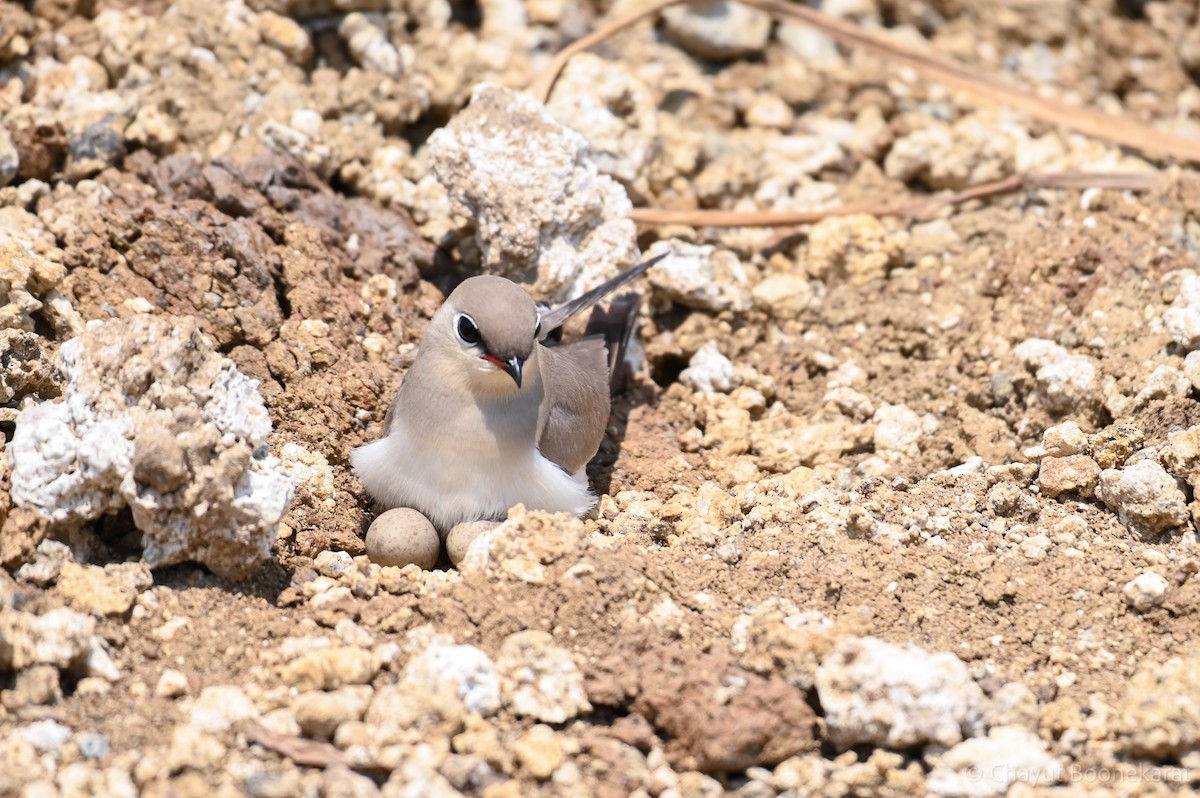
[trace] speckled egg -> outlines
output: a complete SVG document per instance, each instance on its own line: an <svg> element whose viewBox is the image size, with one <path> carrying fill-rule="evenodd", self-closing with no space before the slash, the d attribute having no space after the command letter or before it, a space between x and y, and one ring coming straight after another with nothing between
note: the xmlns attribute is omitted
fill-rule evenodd
<svg viewBox="0 0 1200 798"><path fill-rule="evenodd" d="M431 569L436 563L440 552L441 542L436 530L429 520L418 511L408 508L394 508L383 513L371 524L366 537L366 554L371 561L382 566L402 566L414 563L423 569Z"/></svg>

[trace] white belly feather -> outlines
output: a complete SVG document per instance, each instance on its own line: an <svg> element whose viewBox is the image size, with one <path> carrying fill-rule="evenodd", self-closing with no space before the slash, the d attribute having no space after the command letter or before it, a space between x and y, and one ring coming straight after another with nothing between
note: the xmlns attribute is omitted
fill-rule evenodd
<svg viewBox="0 0 1200 798"><path fill-rule="evenodd" d="M388 436L352 450L350 459L355 472L371 495L389 507L411 507L425 514L444 536L455 524L485 519L501 520L512 506L522 502L527 508L584 515L597 500L590 492L585 471L572 475L544 457L535 447L523 447L524 452L515 456L481 447L469 451L418 449L401 424L396 424Z"/></svg>

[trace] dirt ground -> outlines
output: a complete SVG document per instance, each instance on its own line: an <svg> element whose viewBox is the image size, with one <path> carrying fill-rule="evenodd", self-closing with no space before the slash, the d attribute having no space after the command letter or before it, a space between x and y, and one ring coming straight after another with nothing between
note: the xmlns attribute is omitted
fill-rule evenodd
<svg viewBox="0 0 1200 798"><path fill-rule="evenodd" d="M1031 190L944 211L930 221L845 217L798 229L645 228L638 244L712 245L734 264L706 295L690 295L663 276L643 281L645 365L614 404L609 436L589 470L600 508L587 520L518 513L493 541L487 561L457 570L378 569L361 555L372 508L347 463L350 448L375 438L427 321L456 281L480 268L470 220L453 215L422 148L485 79L522 89L560 46L593 28L610 3L247 0L243 3L39 0L0 6L0 111L14 163L0 197L4 258L21 246L55 267L3 289L4 439L11 442L25 408L63 392L54 354L88 322L146 313L195 317L216 348L259 384L273 424L272 452L308 466L268 562L248 581L222 579L193 563L161 568L112 607L57 572L40 579L20 570L47 531L3 497L6 630L65 606L89 616L120 677L105 679L72 663L20 666L0 633L0 795L671 795L1152 794L1192 791L1200 780L1197 511L1200 444L1200 179L1189 168L1046 127L778 23L718 60L666 21L640 23L582 58L609 78L560 86L562 108L593 90L617 123L600 170L616 176L638 207L760 209L831 207L954 188L1024 170L1161 170L1162 185L1149 192ZM1200 20L1193 2L825 2L825 10L1077 103L1200 137ZM94 523L68 541L104 596L140 554L128 512ZM453 646L474 646L501 684L495 705L440 691Z"/></svg>

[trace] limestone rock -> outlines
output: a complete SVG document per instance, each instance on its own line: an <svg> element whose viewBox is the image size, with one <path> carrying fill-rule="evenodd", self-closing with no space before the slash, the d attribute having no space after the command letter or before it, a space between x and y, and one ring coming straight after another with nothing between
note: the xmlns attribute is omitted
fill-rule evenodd
<svg viewBox="0 0 1200 798"><path fill-rule="evenodd" d="M1174 759L1200 746L1200 657L1193 651L1183 656L1172 658L1163 663L1145 663L1132 677L1118 706L1119 716L1117 724L1123 748L1131 755L1159 760Z"/></svg>
<svg viewBox="0 0 1200 798"><path fill-rule="evenodd" d="M1163 603L1168 586L1167 580L1159 574L1153 571L1145 571L1126 584L1122 590L1122 594L1127 605L1139 612L1144 612Z"/></svg>
<svg viewBox="0 0 1200 798"><path fill-rule="evenodd" d="M634 224L628 217L633 205L617 181L599 172L585 137L558 122L534 98L485 82L474 88L470 105L429 138L428 152L432 169L449 194L456 212L473 220L485 271L535 285L535 293L550 302L580 293L635 263L638 255Z"/></svg>
<svg viewBox="0 0 1200 798"><path fill-rule="evenodd" d="M767 13L743 5L732 0L710 0L701 3L675 5L663 10L662 15L666 34L691 53L699 57L719 61L730 60L759 53L766 47L772 27L772 19Z"/></svg>
<svg viewBox="0 0 1200 798"><path fill-rule="evenodd" d="M1190 517L1185 497L1173 479L1156 461L1146 459L1121 469L1108 469L1102 472L1096 493L1130 530L1143 537L1150 537L1177 529L1187 523Z"/></svg>
<svg viewBox="0 0 1200 798"><path fill-rule="evenodd" d="M1180 283L1179 293L1171 308L1164 312L1162 319L1164 324L1176 343L1187 352L1200 349L1200 275L1188 274Z"/></svg>
<svg viewBox="0 0 1200 798"><path fill-rule="evenodd" d="M1064 347L1044 339L1029 339L1014 347L1014 353L1030 371L1034 372L1038 385L1037 396L1051 413L1067 413L1094 405L1098 399L1098 390L1096 382L1096 368L1087 356L1070 354Z"/></svg>
<svg viewBox="0 0 1200 798"><path fill-rule="evenodd" d="M122 616L129 612L139 593L151 586L152 580L148 567L142 563L118 563L105 566L84 565L68 562L63 564L57 585L58 591L75 607L100 616Z"/></svg>
<svg viewBox="0 0 1200 798"><path fill-rule="evenodd" d="M554 644L553 638L546 632L528 630L510 635L503 643L496 665L503 677L504 693L514 712L548 723L562 723L591 710L583 685L583 677L568 652Z"/></svg>
<svg viewBox="0 0 1200 798"><path fill-rule="evenodd" d="M870 637L846 639L838 643L817 670L816 685L833 743L843 749L867 743L897 749L928 745L951 746L983 732L984 695L961 660L950 652L931 654L915 646L898 647Z"/></svg>
<svg viewBox="0 0 1200 798"><path fill-rule="evenodd" d="M744 311L750 309L752 302L747 274L738 258L733 252L718 249L710 245L694 245L672 240L658 243L647 251L649 257L669 251L669 257L654 266L647 274L650 284L666 298L681 305L716 312L725 310Z"/></svg>
<svg viewBox="0 0 1200 798"><path fill-rule="evenodd" d="M226 578L245 578L269 555L276 528L293 493L291 479L265 447L272 426L254 381L239 373L232 362L216 353L191 318L137 317L90 324L87 332L61 346L60 355L67 382L64 403L43 403L22 413L11 446L13 501L34 509L57 524L72 528L129 505L146 542L144 558L153 568L194 559Z"/></svg>
<svg viewBox="0 0 1200 798"><path fill-rule="evenodd" d="M998 727L990 730L987 737L969 739L959 743L938 758L928 778L928 786L932 794L949 798L988 798L1005 795L1013 784L1048 785L1062 781L1064 774L1063 764L1045 751L1045 745L1037 735L1025 729L1014 727Z"/></svg>
<svg viewBox="0 0 1200 798"><path fill-rule="evenodd" d="M547 102L547 109L558 121L580 133L587 141L591 158L600 172L618 180L635 197L648 196L647 167L660 147L655 96L641 80L618 61L612 61L584 52L572 58L558 79Z"/></svg>

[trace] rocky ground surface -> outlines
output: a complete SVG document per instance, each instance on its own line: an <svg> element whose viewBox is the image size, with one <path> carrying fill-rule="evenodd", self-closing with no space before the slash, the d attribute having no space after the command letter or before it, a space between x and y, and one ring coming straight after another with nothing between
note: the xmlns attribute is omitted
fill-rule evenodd
<svg viewBox="0 0 1200 798"><path fill-rule="evenodd" d="M1179 167L1031 122L737 5L644 22L572 61L544 111L499 89L526 87L554 51L633 3L261 0L38 0L0 5L0 398L0 795L531 796L1156 794L1192 789L1200 779L1200 558L1195 549L1200 471L1200 179ZM348 467L349 448L375 438L425 324L459 275L501 270L558 299L631 264L640 253L675 252L643 282L645 366L615 404L609 436L589 472L601 500L595 517L577 520L518 510L453 569L381 568L362 555L371 506ZM1193 3L827 0L826 11L1074 101L1185 135L1200 136L1200 28ZM847 216L797 230L632 228L628 208L818 209L960 187L1023 170L1162 170L1163 184L1151 193L1028 191L916 221ZM473 89L487 82L471 109L492 127L456 128Z"/></svg>

